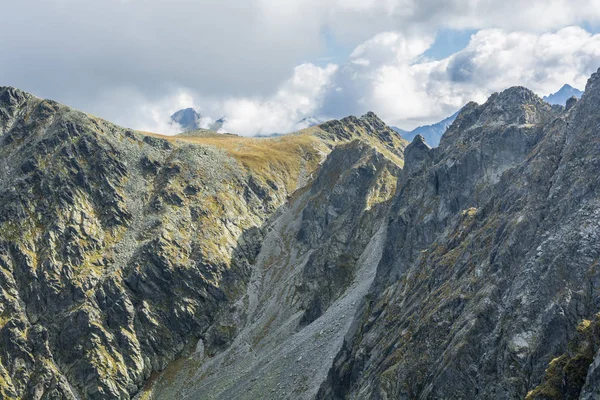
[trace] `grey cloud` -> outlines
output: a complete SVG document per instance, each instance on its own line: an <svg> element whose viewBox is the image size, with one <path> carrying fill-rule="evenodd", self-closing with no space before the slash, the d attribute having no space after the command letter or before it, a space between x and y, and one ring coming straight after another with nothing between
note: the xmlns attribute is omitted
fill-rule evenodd
<svg viewBox="0 0 600 400"><path fill-rule="evenodd" d="M473 54L469 52L463 52L465 53L460 53L449 62L447 69L447 74L450 80L450 81L460 83L471 82L473 79L476 67L473 62L472 58Z"/></svg>
<svg viewBox="0 0 600 400"><path fill-rule="evenodd" d="M526 5L516 0L497 1L393 0L298 0L292 1L256 0L20 0L3 2L0 26L0 84L17 86L40 96L52 98L125 125L137 127L144 118L140 109L152 104L162 104L184 90L205 101L220 101L237 97L270 98L291 74L295 66L328 55L321 36L324 29L330 31L342 46L354 47L382 31L398 31L410 36L430 35L445 27L478 28L498 27L540 30L557 28L585 20L596 21L600 19L600 7L590 7L590 0L558 1L548 5L546 0L533 0ZM369 85L358 84L330 93L323 112L335 116L361 112L369 105L355 101L368 96ZM532 14L543 5L547 13L546 18L532 18ZM468 79L461 69L455 79ZM582 58L582 62L593 64L593 58ZM522 11L516 16L513 10L518 7Z"/></svg>

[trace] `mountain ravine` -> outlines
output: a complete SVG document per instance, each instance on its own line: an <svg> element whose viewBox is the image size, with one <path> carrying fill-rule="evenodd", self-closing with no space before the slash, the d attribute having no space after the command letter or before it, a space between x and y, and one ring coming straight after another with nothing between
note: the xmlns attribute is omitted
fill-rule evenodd
<svg viewBox="0 0 600 400"><path fill-rule="evenodd" d="M566 107L549 105L526 88L514 87L491 96L484 104L468 103L433 149L419 135L409 144L373 114L330 121L293 134L270 138L247 138L201 130L170 137L124 129L103 120L11 88L0 88L0 394L3 398L58 399L599 399L600 387L600 71L591 77L580 100L570 99Z"/></svg>

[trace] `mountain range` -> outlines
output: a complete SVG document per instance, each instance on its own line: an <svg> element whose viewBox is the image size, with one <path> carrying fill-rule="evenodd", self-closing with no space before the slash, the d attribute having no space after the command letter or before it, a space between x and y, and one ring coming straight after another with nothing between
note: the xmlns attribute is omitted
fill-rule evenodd
<svg viewBox="0 0 600 400"><path fill-rule="evenodd" d="M461 109L433 149L419 133L408 143L373 113L324 122L295 133L262 139L197 130L173 136L138 132L11 87L0 87L0 394L5 399L591 399L600 399L600 129L600 70L591 76L580 100L555 108L524 87L513 87L492 95L484 104L469 103ZM188 111L177 118L194 123L196 116Z"/></svg>
<svg viewBox="0 0 600 400"><path fill-rule="evenodd" d="M429 125L423 125L409 131L393 126L391 128L402 136L406 140L411 141L418 135L422 136L428 144L434 147L438 146L441 138L450 125L454 122L460 110L439 122ZM170 117L171 124L178 124L181 128L182 132L186 132L195 130L202 129L203 127L201 122L202 116L194 108L186 108L178 111ZM583 92L566 84L555 93L543 97L543 100L553 105L560 105L565 106L568 99L572 97L581 98ZM298 129L315 126L323 123L326 120L310 116L304 118L297 123ZM203 128L214 131L219 131L227 119L223 117Z"/></svg>

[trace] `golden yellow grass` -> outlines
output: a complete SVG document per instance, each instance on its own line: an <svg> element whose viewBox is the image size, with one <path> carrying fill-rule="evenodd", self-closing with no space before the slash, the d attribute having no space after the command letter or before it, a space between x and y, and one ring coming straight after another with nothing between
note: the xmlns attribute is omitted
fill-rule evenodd
<svg viewBox="0 0 600 400"><path fill-rule="evenodd" d="M175 143L180 142L212 146L222 149L265 182L269 180L283 182L289 194L297 188L298 181L302 173L309 175L317 169L323 155L328 153L340 140L334 137L317 127L311 127L298 132L281 136L261 138L257 137L246 137L228 134L222 134L210 131L197 131L173 136L169 136L146 132L139 132L145 135L156 137ZM366 132L352 133L353 139L359 139L371 145L393 162L402 167L403 159L395 152L405 147L407 142L398 136L393 144L386 144Z"/></svg>
<svg viewBox="0 0 600 400"><path fill-rule="evenodd" d="M327 152L327 147L322 140L308 132L267 138L247 137L225 134L220 134L207 132L196 135L192 134L169 136L145 132L141 132L146 135L163 139L173 143L181 142L212 146L222 149L238 161L247 169L266 179L273 177L274 173L283 178L288 189L294 191L302 164L306 168L306 172L310 173L316 169L320 161L320 152Z"/></svg>

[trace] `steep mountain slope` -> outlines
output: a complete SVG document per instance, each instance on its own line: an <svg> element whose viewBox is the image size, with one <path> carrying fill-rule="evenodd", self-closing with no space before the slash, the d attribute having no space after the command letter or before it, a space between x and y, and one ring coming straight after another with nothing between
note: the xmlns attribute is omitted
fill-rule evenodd
<svg viewBox="0 0 600 400"><path fill-rule="evenodd" d="M237 304L235 310L221 321L221 326L231 329L242 327L231 346L215 357L206 358L204 342L200 341L196 351L183 359L159 378L153 391L155 398L190 399L314 398L320 382L324 380L333 358L340 348L358 304L366 293L374 275L373 265L380 255L385 236L385 221L399 168L368 145L354 141L333 151L308 187L297 194L266 226L267 233L253 268L252 278L245 297Z"/></svg>
<svg viewBox="0 0 600 400"><path fill-rule="evenodd" d="M568 99L574 96L579 99L583 96L583 92L565 83L561 89L555 93L543 97L543 100L553 105L560 105L565 106Z"/></svg>
<svg viewBox="0 0 600 400"><path fill-rule="evenodd" d="M411 131L407 131L393 126L392 129L401 135L405 140L411 141L418 135L422 136L428 144L434 147L438 146L441 138L454 121L460 111L459 111L437 123L429 125L419 126Z"/></svg>
<svg viewBox="0 0 600 400"><path fill-rule="evenodd" d="M386 244L370 294L355 317L354 326L317 397L325 399L435 398L510 399L533 398L540 399L599 398L599 344L593 322L600 306L599 276L600 244L600 186L597 175L600 170L600 73L595 73L589 81L582 99L567 111L555 110L525 88L513 88L495 95L481 106L471 103L463 109L436 149L428 150L419 145L418 156L413 155L413 143L406 150L407 167L400 173ZM419 165L409 168L413 159L419 160Z"/></svg>
<svg viewBox="0 0 600 400"><path fill-rule="evenodd" d="M228 316L233 304L246 293L253 265L266 231L261 228L298 188L304 187L327 154L337 146L357 139L401 161L405 143L372 114L333 122L329 127L315 127L297 134L271 139L250 139L204 132L168 137L130 131L48 100L42 100L12 88L0 88L0 367L0 393L3 398L128 398L137 392L154 371L161 370L202 336L207 354L216 354L230 343L236 334L216 322Z"/></svg>

